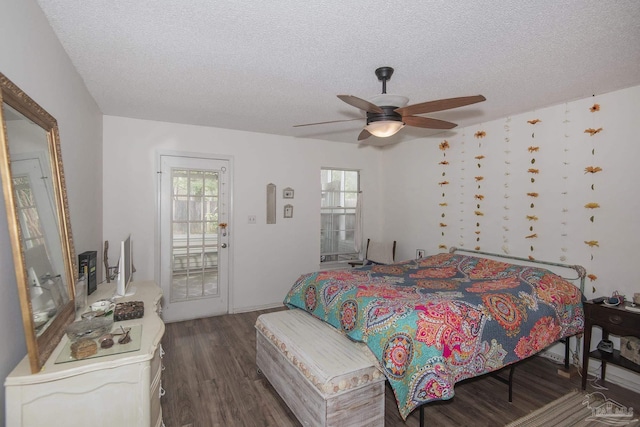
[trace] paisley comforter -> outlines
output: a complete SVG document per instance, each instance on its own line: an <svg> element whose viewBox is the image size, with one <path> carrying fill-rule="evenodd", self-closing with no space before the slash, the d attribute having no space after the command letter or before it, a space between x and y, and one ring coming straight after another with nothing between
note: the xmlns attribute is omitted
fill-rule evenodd
<svg viewBox="0 0 640 427"><path fill-rule="evenodd" d="M451 399L454 395L454 385L459 381L493 371L533 355L560 339L583 331L584 317L580 291L573 284L545 269L515 265L483 258L448 253L391 265L375 265L349 270L315 272L301 276L283 300L288 306L303 309L343 331L352 339L366 343L378 360L394 391L400 413L404 419L417 407L429 401Z"/></svg>

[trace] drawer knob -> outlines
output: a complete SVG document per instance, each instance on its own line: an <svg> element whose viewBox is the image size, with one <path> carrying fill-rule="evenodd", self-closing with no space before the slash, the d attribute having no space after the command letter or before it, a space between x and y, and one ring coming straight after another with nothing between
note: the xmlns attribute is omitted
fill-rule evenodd
<svg viewBox="0 0 640 427"><path fill-rule="evenodd" d="M621 324L622 322L622 317L618 315L613 315L609 316L609 322L615 324Z"/></svg>

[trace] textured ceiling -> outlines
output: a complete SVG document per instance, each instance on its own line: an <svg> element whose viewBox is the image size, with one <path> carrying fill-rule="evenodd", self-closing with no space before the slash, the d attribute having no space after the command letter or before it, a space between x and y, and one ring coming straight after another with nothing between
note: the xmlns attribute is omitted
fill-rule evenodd
<svg viewBox="0 0 640 427"><path fill-rule="evenodd" d="M410 104L444 98L483 94L487 102L429 115L466 126L640 84L640 1L620 0L443 1L333 0L314 1L162 0L104 1L37 0L103 114L354 143L365 120L295 128L296 124L363 117L361 111L338 100L336 94L348 94L367 99L381 93L381 84L373 73L378 66L393 66L396 72L387 85L387 93L408 96ZM391 143L433 135L438 131L405 127L399 134L386 140ZM366 143L382 142L372 137Z"/></svg>

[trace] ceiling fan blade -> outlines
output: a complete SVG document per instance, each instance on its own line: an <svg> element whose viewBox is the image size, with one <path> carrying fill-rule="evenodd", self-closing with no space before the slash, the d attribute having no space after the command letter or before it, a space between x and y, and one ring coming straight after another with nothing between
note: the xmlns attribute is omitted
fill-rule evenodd
<svg viewBox="0 0 640 427"><path fill-rule="evenodd" d="M385 112L378 106L370 102L360 98L350 95L337 95L337 97L346 103L367 112L374 113L379 113L381 114Z"/></svg>
<svg viewBox="0 0 640 427"><path fill-rule="evenodd" d="M335 123L352 121L359 120L364 120L364 117L360 118L348 119L341 120L338 120L321 122L304 124L295 125L292 127L300 127L316 125L325 124Z"/></svg>
<svg viewBox="0 0 640 427"><path fill-rule="evenodd" d="M429 113L439 111L460 107L484 101L487 99L481 95L477 95L475 96L471 96L436 100L407 106L396 109L395 112L403 116Z"/></svg>
<svg viewBox="0 0 640 427"><path fill-rule="evenodd" d="M411 126L424 128L435 129L451 129L457 126L457 124L441 120L431 118L415 116L403 116L402 120L406 125Z"/></svg>
<svg viewBox="0 0 640 427"><path fill-rule="evenodd" d="M363 129L359 135L358 137L358 141L360 141L366 139L372 135L372 134L365 129Z"/></svg>

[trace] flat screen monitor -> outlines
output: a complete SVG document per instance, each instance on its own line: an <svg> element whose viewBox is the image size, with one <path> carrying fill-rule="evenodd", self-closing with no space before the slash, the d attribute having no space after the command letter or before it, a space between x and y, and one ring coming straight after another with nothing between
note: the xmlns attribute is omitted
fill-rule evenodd
<svg viewBox="0 0 640 427"><path fill-rule="evenodd" d="M134 295L135 293L135 287L131 286L130 284L132 280L133 271L132 256L132 247L131 236L129 235L120 245L120 256L118 264L117 286L114 297L117 298Z"/></svg>

